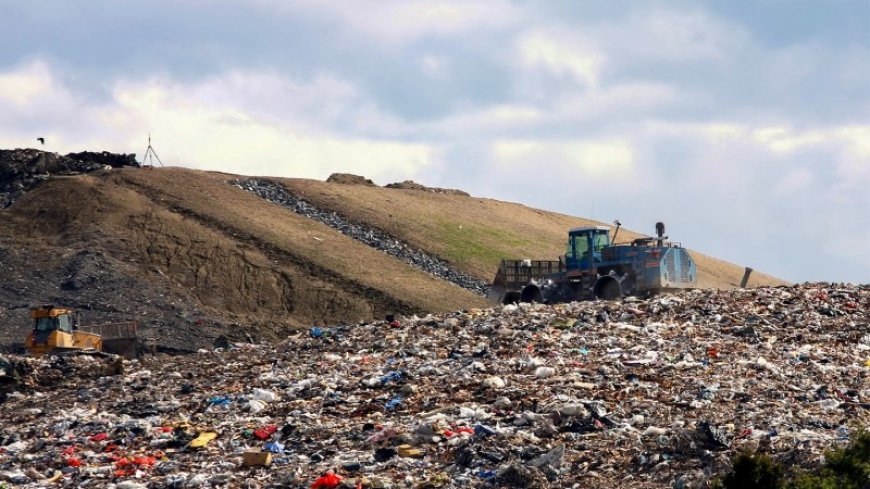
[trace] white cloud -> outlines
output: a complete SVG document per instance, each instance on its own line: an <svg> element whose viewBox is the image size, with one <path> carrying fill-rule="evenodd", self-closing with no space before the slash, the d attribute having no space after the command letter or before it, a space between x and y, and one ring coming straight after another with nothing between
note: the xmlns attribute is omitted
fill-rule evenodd
<svg viewBox="0 0 870 489"><path fill-rule="evenodd" d="M478 33L480 29L502 28L517 22L520 16L518 8L511 3L503 0L481 0L473 2L454 0L374 0L350 3L342 0L259 0L259 3L271 8L298 14L300 10L322 18L337 19L345 26L375 41L387 44L402 44L427 36L453 36L471 32Z"/></svg>
<svg viewBox="0 0 870 489"><path fill-rule="evenodd" d="M639 81L635 82L614 84L581 93L572 93L559 100L558 105L554 109L558 111L560 119L583 120L611 120L626 117L631 117L635 119L642 114L665 107L674 106L677 102L686 103L697 97L693 93L681 92L675 87L665 84Z"/></svg>
<svg viewBox="0 0 870 489"><path fill-rule="evenodd" d="M58 114L70 111L75 105L74 98L69 89L61 84L47 64L40 61L33 61L0 74L0 119L9 130L15 130L17 126L27 125L31 120L36 124L48 122L64 122L69 127L76 127L80 122L74 118L68 118L64 121L60 121Z"/></svg>
<svg viewBox="0 0 870 489"><path fill-rule="evenodd" d="M524 129L532 129L537 125L550 119L552 115L530 105L501 104L482 108L478 110L465 112L432 122L425 122L411 129L418 133L432 135L436 133L451 137L459 137L476 139L507 130Z"/></svg>
<svg viewBox="0 0 870 489"><path fill-rule="evenodd" d="M547 100L535 101L539 103L522 102L491 105L450 115L439 120L422 123L412 127L406 124L405 129L415 134L426 135L438 134L453 137L472 138L476 140L489 137L502 137L506 131L515 132L521 131L538 132L544 127L554 127L593 122L603 125L620 120L629 120L633 123L644 116L653 114L655 110L692 100L698 97L690 93L678 93L675 87L657 83L640 82L621 84L575 93L568 92L561 98L554 96Z"/></svg>
<svg viewBox="0 0 870 489"><path fill-rule="evenodd" d="M349 171L376 178L400 175L412 175L430 163L434 152L428 145L387 141L374 141L356 137L343 137L327 134L299 131L290 124L260 121L248 114L229 107L224 108L192 102L184 97L185 90L175 87L167 89L150 85L121 87L115 94L117 119L128 119L128 126L153 127L163 154L187 166L253 174L293 175L301 177L322 178L335 171Z"/></svg>
<svg viewBox="0 0 870 489"><path fill-rule="evenodd" d="M813 181L814 177L813 173L808 168L799 167L789 171L773 188L772 191L775 196L779 198L788 198L797 195L808 190L808 188Z"/></svg>
<svg viewBox="0 0 870 489"><path fill-rule="evenodd" d="M407 179L435 161L438 149L430 144L342 135L332 130L330 123L339 115L363 117L352 109L359 100L351 86L333 78L318 78L307 84L270 75L238 72L196 83L181 83L163 79L115 82L111 100L97 105L75 95L58 81L43 63L0 74L0 80L29 80L39 76L40 95L24 97L18 92L7 93L5 100L13 100L15 106L0 113L0 126L13 129L21 117L35 110L47 112L39 135L48 137L48 149L60 152L95 149L134 153L144 147L148 132L153 134L155 147L165 164L259 175L278 175L321 178L338 171L360 173L372 178ZM17 129L4 131L7 146L33 146L36 135ZM7 82L7 88L15 89L19 84ZM44 103L62 102L45 109Z"/></svg>
<svg viewBox="0 0 870 489"><path fill-rule="evenodd" d="M753 141L774 154L798 155L812 149L823 149L831 155L830 160L817 162L819 166L829 168L830 177L838 178L837 187L842 190L850 188L870 187L870 133L870 125L849 125L838 127L821 127L798 131L779 126L762 127L752 130Z"/></svg>
<svg viewBox="0 0 870 489"><path fill-rule="evenodd" d="M518 58L526 69L542 69L556 75L567 75L583 85L590 87L597 86L602 66L605 60L601 54L590 48L587 42L580 36L573 33L556 30L549 32L537 30L522 35L517 43Z"/></svg>
<svg viewBox="0 0 870 489"><path fill-rule="evenodd" d="M230 71L194 84L175 85L163 84L168 89L173 90L173 95L179 99L189 99L202 106L215 107L230 105L246 113L279 121L294 118L306 126L313 127L348 115L349 108L361 103L360 96L355 86L332 75L320 73L305 81L296 80L274 73Z"/></svg>
<svg viewBox="0 0 870 489"><path fill-rule="evenodd" d="M850 125L836 129L833 133L841 140L847 144L847 151L849 155L857 160L863 160L863 167L870 167L870 124L866 125Z"/></svg>
<svg viewBox="0 0 870 489"><path fill-rule="evenodd" d="M497 164L517 167L532 168L538 167L545 168L556 166L578 170L580 176L592 179L633 179L634 157L631 146L625 141L616 140L606 141L574 141L562 142L527 140L501 140L493 143L491 151Z"/></svg>
<svg viewBox="0 0 870 489"><path fill-rule="evenodd" d="M51 76L45 63L33 62L18 70L0 75L0 100L12 103L19 108L31 103L37 98L49 94L52 90L52 83Z"/></svg>
<svg viewBox="0 0 870 489"><path fill-rule="evenodd" d="M772 151L780 153L788 152L792 152L807 145L817 144L823 142L828 139L827 135L820 131L808 131L798 134L783 127L761 127L753 131L753 136L755 141Z"/></svg>
<svg viewBox="0 0 870 489"><path fill-rule="evenodd" d="M434 78L444 78L447 76L448 68L448 61L446 57L432 54L428 54L418 58L417 63L421 70L428 75Z"/></svg>
<svg viewBox="0 0 870 489"><path fill-rule="evenodd" d="M735 53L748 42L748 34L741 26L699 10L691 11L679 11L663 9L637 11L631 14L627 20L616 23L609 23L593 27L591 37L598 40L600 48L621 62L633 62L640 60L647 62L681 62L699 60L720 60Z"/></svg>
<svg viewBox="0 0 870 489"><path fill-rule="evenodd" d="M633 153L629 144L623 141L611 141L607 142L581 143L572 145L569 149L572 159L581 169L584 175L596 178L606 177L623 179L633 177Z"/></svg>

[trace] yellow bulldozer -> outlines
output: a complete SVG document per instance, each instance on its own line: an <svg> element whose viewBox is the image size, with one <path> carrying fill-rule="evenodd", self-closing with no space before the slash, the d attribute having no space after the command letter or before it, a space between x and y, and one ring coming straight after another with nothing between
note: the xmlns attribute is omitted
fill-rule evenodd
<svg viewBox="0 0 870 489"><path fill-rule="evenodd" d="M78 324L78 315L71 309L47 305L30 309L30 313L33 320L33 328L26 338L25 345L30 355L55 354L84 351L114 353L133 359L137 353L137 322L104 324L84 327Z"/></svg>

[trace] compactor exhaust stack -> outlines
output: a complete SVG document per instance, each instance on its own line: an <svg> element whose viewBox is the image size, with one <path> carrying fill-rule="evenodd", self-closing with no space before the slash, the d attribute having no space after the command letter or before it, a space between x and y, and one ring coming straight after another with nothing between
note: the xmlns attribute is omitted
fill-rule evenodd
<svg viewBox="0 0 870 489"><path fill-rule="evenodd" d="M616 244L616 240L620 227L621 227L621 223L618 219L614 219L613 223L616 227L612 238L612 243Z"/></svg>

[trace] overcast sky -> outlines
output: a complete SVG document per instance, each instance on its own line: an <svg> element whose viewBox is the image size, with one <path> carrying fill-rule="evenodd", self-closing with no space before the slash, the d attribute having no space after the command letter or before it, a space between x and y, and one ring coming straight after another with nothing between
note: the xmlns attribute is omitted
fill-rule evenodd
<svg viewBox="0 0 870 489"><path fill-rule="evenodd" d="M38 136L47 138L45 149L64 153L88 149L144 154L149 132L164 164L238 173L324 179L332 172L360 173L381 185L406 179L608 222L618 217L626 227L652 234L656 220L665 221L671 237L694 249L792 281L870 281L870 0L578 1L414 1L284 0L0 1L0 148L34 147Z"/></svg>

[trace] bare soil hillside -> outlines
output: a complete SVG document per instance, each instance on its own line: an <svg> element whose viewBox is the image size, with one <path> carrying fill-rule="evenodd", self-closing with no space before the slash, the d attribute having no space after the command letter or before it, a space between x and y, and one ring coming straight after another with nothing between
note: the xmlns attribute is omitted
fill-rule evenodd
<svg viewBox="0 0 870 489"><path fill-rule="evenodd" d="M466 196L421 190L351 185L337 185L309 179L274 179L317 206L331 210L392 234L449 260L462 270L483 278L492 279L502 257L521 258L554 259L564 252L567 230L574 227L607 224L601 222L535 209L519 204ZM739 286L745 268L691 250L698 267L699 287L729 289ZM782 285L786 282L762 273L754 272L747 286ZM621 229L617 241L628 241L645 235L634 231Z"/></svg>
<svg viewBox="0 0 870 489"><path fill-rule="evenodd" d="M20 341L29 327L27 307L50 302L84 309L83 322L139 319L145 336L155 343L178 348L208 347L221 334L236 340L271 338L303 326L368 321L390 314L419 314L487 305L484 298L419 271L321 225L266 202L226 183L224 177L183 169L127 169L104 173L51 179L4 211L0 227L1 282L0 325L6 343Z"/></svg>
<svg viewBox="0 0 870 489"><path fill-rule="evenodd" d="M29 327L28 306L50 303L81 309L83 323L137 320L147 344L166 349L187 350L212 346L215 342L277 339L302 326L367 322L392 314L413 315L485 307L489 303L480 295L354 239L326 225L239 188L233 183L248 177L178 168L142 168L125 166L126 155L115 165L105 163L106 153L84 153L62 157L26 152L5 155L19 166L3 182L9 207L0 210L0 345L21 342ZM555 257L561 253L567 228L600 223L510 203L471 197L459 192L407 184L391 188L377 187L365 179L347 175L330 182L296 179L270 179L313 205L390 236L440 260L469 276L490 281L501 257ZM695 253L702 287L732 288L739 283L743 268ZM44 162L58 157L67 175L52 174ZM750 285L779 284L778 279L755 273ZM625 240L639 235L622 231Z"/></svg>

